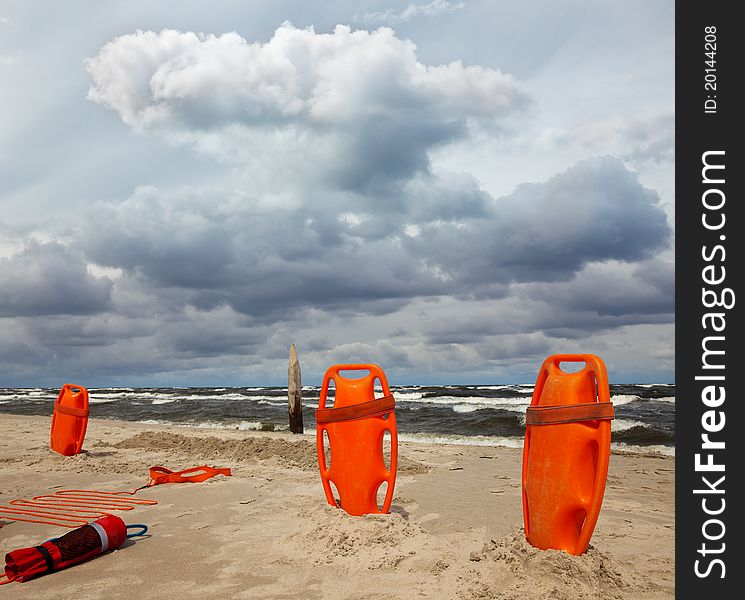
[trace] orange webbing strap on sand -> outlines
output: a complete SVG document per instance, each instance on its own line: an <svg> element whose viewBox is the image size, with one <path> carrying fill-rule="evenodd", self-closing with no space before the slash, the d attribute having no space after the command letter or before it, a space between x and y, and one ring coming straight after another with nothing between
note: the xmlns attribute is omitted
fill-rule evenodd
<svg viewBox="0 0 745 600"><path fill-rule="evenodd" d="M113 511L129 511L139 505L156 505L158 501L132 497L133 492L109 492L94 490L60 490L53 494L36 496L30 500L20 499L13 500L6 505L0 505L0 516L10 520L55 525L72 528L80 527L95 519L108 515Z"/></svg>
<svg viewBox="0 0 745 600"><path fill-rule="evenodd" d="M176 472L161 466L155 466L150 468L150 481L136 491L157 485L167 483L183 483L188 482L195 483L202 482L217 475L231 476L231 470L228 468L216 468L205 465Z"/></svg>
<svg viewBox="0 0 745 600"><path fill-rule="evenodd" d="M580 422L594 420L611 420L615 418L613 404L609 402L594 402L581 404L550 406L529 406L526 411L526 425L545 425Z"/></svg>
<svg viewBox="0 0 745 600"><path fill-rule="evenodd" d="M336 408L329 408L317 409L315 414L316 422L321 424L344 421L376 416L380 416L395 410L395 401L393 395L389 395L374 400L348 406Z"/></svg>

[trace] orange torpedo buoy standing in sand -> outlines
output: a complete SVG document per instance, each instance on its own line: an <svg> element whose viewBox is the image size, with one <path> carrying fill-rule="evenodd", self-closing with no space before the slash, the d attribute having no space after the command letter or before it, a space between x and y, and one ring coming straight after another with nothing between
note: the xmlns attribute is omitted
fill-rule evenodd
<svg viewBox="0 0 745 600"><path fill-rule="evenodd" d="M318 460L323 487L328 503L333 506L337 505L330 483L334 484L339 494L339 506L351 515L359 515L377 513L389 513L396 479L398 442L395 414L395 400L391 394L385 374L379 366L371 364L349 364L331 366L324 376L316 418ZM391 440L390 459L390 469L384 465L383 442L386 432L390 433ZM356 380L341 376L339 371L356 371L366 370L369 374ZM335 398L333 407L325 408L330 381L335 384ZM324 431L328 436L331 451L330 464L327 469L324 447ZM377 503L377 493L383 482L387 482L386 496L380 508ZM376 380L380 382L384 396L380 398L375 398L374 388Z"/></svg>
<svg viewBox="0 0 745 600"><path fill-rule="evenodd" d="M610 454L611 422L614 417L605 365L598 356L587 354L560 354L548 357L541 366L530 405L527 410L522 472L522 490L524 525L527 541L537 548L563 550L579 556L587 550L601 507L606 481ZM586 363L580 371L569 374L560 368L562 362Z"/></svg>
<svg viewBox="0 0 745 600"><path fill-rule="evenodd" d="M70 384L64 384L55 403L51 429L51 449L65 456L71 456L81 451L87 427L89 412L89 402L87 389L81 386Z"/></svg>

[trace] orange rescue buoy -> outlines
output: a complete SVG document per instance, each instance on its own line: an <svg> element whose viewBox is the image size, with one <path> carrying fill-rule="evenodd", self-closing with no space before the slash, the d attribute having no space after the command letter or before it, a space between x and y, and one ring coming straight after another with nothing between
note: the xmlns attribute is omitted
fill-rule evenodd
<svg viewBox="0 0 745 600"><path fill-rule="evenodd" d="M81 451L86 431L89 413L88 390L82 386L71 384L64 384L55 403L51 429L51 449L65 456L71 456Z"/></svg>
<svg viewBox="0 0 745 600"><path fill-rule="evenodd" d="M385 374L379 366L372 364L347 364L331 366L324 375L316 417L317 449L320 472L324 490L328 503L333 506L337 505L330 483L334 484L339 494L339 506L352 516L375 513L389 513L396 479L398 445L394 398L391 394ZM383 440L386 432L390 433L391 442L390 455L390 468L386 468L383 450ZM341 376L339 371L356 371L366 370L369 374L356 380ZM330 381L335 384L335 398L333 407L325 408ZM377 503L377 492L384 482L388 482L385 498L380 508ZM328 436L331 453L329 466L327 469L324 447L324 431ZM384 396L376 399L374 389L376 380L380 382Z"/></svg>
<svg viewBox="0 0 745 600"><path fill-rule="evenodd" d="M579 556L587 550L600 511L606 482L610 454L611 422L614 417L613 405L610 401L606 366L598 356L587 354L559 354L548 357L541 366L530 405L527 410L522 472L522 495L525 534L529 543L538 548L563 550ZM569 374L561 369L561 362L586 363L580 371Z"/></svg>

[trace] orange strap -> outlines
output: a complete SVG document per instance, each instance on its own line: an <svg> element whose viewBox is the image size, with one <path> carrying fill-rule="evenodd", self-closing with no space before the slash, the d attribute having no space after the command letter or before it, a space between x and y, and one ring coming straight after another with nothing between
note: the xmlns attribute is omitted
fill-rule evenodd
<svg viewBox="0 0 745 600"><path fill-rule="evenodd" d="M89 416L89 409L82 409L74 407L66 406L60 404L56 404L54 409L56 413L64 414L77 417L85 417Z"/></svg>
<svg viewBox="0 0 745 600"><path fill-rule="evenodd" d="M146 487L167 483L201 482L220 474L227 476L231 476L231 470L228 468L217 468L206 466L196 467L176 472L161 466L155 466L150 468L150 480Z"/></svg>
<svg viewBox="0 0 745 600"><path fill-rule="evenodd" d="M317 424L329 423L378 416L389 413L395 409L395 398L391 395L370 401L345 407L317 409L315 415Z"/></svg>
<svg viewBox="0 0 745 600"><path fill-rule="evenodd" d="M526 415L526 425L546 425L564 423L580 422L592 420L611 420L615 418L613 404L610 402L596 402L592 403L587 403L571 405L551 406L532 406L527 408Z"/></svg>

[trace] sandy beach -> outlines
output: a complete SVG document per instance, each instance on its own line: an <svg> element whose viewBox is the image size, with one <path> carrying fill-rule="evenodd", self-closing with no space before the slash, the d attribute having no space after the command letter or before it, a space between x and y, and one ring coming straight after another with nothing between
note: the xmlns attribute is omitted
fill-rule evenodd
<svg viewBox="0 0 745 600"><path fill-rule="evenodd" d="M353 518L326 504L317 470L314 437L275 433L195 429L90 419L84 454L65 458L48 450L49 418L0 415L0 504L66 488L128 491L147 483L149 466L160 465L176 470L205 464L232 468L232 477L219 476L199 484L166 484L140 491L137 495L159 503L121 514L127 523L148 523L151 535L84 564L25 583L13 583L0 588L3 598L67 599L122 598L203 599L207 598L388 599L419 598L463 599L512 598L592 599L601 598L672 598L674 594L674 459L658 455L612 454L604 505L588 552L582 557L531 548L523 538L520 481L521 449L402 443L392 514ZM0 552L33 545L69 531L53 526L0 520Z"/></svg>

